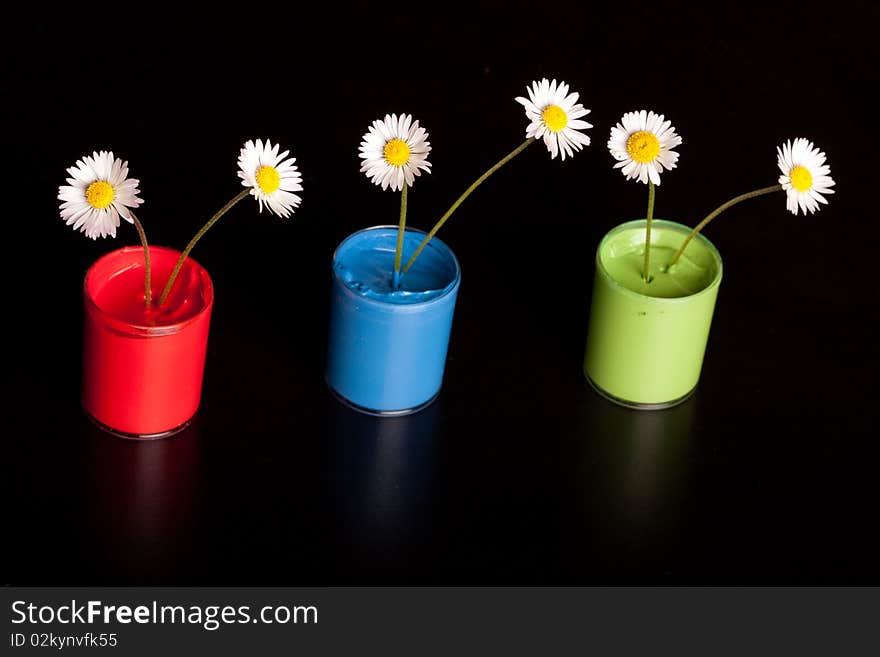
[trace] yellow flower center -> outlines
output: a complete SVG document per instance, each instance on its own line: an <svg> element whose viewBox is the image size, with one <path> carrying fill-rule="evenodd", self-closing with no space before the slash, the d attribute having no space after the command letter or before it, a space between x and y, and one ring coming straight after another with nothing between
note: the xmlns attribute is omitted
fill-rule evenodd
<svg viewBox="0 0 880 657"><path fill-rule="evenodd" d="M279 189L281 180L278 172L273 166L265 165L258 169L255 176L256 183L263 192L267 194L271 194Z"/></svg>
<svg viewBox="0 0 880 657"><path fill-rule="evenodd" d="M800 166L796 166L791 170L790 175L791 184L797 191L804 192L809 190L812 186L813 181L811 173L806 167Z"/></svg>
<svg viewBox="0 0 880 657"><path fill-rule="evenodd" d="M558 132L565 128L568 123L568 118L566 113L558 105L549 105L542 111L542 119L547 128L553 132Z"/></svg>
<svg viewBox="0 0 880 657"><path fill-rule="evenodd" d="M660 144L658 139L653 133L646 131L638 131L629 136L626 143L626 149L631 158L635 161L643 164L651 162L656 158L660 150Z"/></svg>
<svg viewBox="0 0 880 657"><path fill-rule="evenodd" d="M90 184L86 189L85 194L87 202L94 208L101 209L108 207L112 202L115 195L113 187L106 181L99 180Z"/></svg>
<svg viewBox="0 0 880 657"><path fill-rule="evenodd" d="M387 162L394 166L400 166L404 164L408 161L411 152L407 143L400 139L395 138L386 142L384 149L384 157Z"/></svg>

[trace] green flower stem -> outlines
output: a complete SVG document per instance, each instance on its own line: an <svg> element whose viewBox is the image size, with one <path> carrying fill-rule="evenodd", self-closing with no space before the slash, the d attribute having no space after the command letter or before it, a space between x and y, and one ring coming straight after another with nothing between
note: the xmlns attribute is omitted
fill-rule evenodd
<svg viewBox="0 0 880 657"><path fill-rule="evenodd" d="M198 241L222 216L238 202L247 196L252 189L246 188L233 198L208 220L204 226L199 230L186 247L178 260L160 297L158 305L161 306L166 300L184 262Z"/></svg>
<svg viewBox="0 0 880 657"><path fill-rule="evenodd" d="M701 221L690 233L673 258L669 266L670 268L676 264L692 239L713 219L727 209L741 202L755 197L774 192L783 190L782 185L778 184L756 190L737 196L718 207Z"/></svg>
<svg viewBox="0 0 880 657"><path fill-rule="evenodd" d="M458 207L475 189L495 172L521 152L532 143L536 141L536 138L529 138L514 150L503 158L489 169L472 184L465 191L452 205L433 227L410 258L403 269L402 274L406 273L424 248Z"/></svg>
<svg viewBox="0 0 880 657"><path fill-rule="evenodd" d="M133 212L130 212L130 216L138 233L144 251L145 271L145 304L147 308L150 308L152 300L151 285L151 265L149 247L144 228Z"/></svg>
<svg viewBox="0 0 880 657"><path fill-rule="evenodd" d="M649 272L650 244L652 223L655 199L655 184L649 180L648 183L648 205L646 215L646 236L643 271L643 278L646 283L650 283L651 279Z"/></svg>
<svg viewBox="0 0 880 657"><path fill-rule="evenodd" d="M400 284L400 272L406 220L407 204L407 195L408 185L404 182L401 193L400 216L394 266L393 285L394 289L398 289Z"/></svg>

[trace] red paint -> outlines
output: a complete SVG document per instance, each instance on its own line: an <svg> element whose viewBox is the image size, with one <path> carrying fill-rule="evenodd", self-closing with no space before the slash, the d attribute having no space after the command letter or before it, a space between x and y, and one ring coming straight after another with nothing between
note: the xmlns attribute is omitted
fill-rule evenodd
<svg viewBox="0 0 880 657"><path fill-rule="evenodd" d="M207 271L190 257L184 264L163 308L147 310L144 303L144 256L142 247L125 247L102 256L88 269L84 283L85 326L82 400L85 411L101 424L118 433L138 437L158 437L186 425L197 411L200 402L205 358L213 299L213 286ZM156 303L180 254L172 249L152 245L150 249L152 270L152 297Z"/></svg>

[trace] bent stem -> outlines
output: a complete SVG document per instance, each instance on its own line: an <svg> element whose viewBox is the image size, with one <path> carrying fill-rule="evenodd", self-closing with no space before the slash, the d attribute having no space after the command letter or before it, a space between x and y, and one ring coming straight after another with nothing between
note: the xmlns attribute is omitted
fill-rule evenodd
<svg viewBox="0 0 880 657"><path fill-rule="evenodd" d="M778 184L742 194L726 202L717 208L702 220L690 233L673 258L669 266L670 268L676 264L684 252L691 240L713 219L727 209L741 202L755 197L774 192L783 190L782 185Z"/></svg>
<svg viewBox="0 0 880 657"><path fill-rule="evenodd" d="M185 248L177 262L161 295L158 304L160 307L165 302L184 262L198 241L224 214L238 202L247 196L252 191L248 188L241 192L228 202L216 213L206 223L196 234Z"/></svg>
<svg viewBox="0 0 880 657"><path fill-rule="evenodd" d="M393 287L395 290L399 288L401 275L400 272L403 245L406 221L407 201L407 194L408 186L405 181L401 193L400 215L395 258L394 264Z"/></svg>
<svg viewBox="0 0 880 657"><path fill-rule="evenodd" d="M419 246L407 262L402 271L403 275L407 272L423 249L460 205L475 189L495 172L521 152L532 143L536 141L536 138L530 137L489 169L465 190L465 191L452 205L428 233Z"/></svg>
<svg viewBox="0 0 880 657"><path fill-rule="evenodd" d="M152 301L151 284L151 265L149 247L144 228L133 212L129 211L130 217L138 233L144 251L145 271L145 306L149 309Z"/></svg>
<svg viewBox="0 0 880 657"><path fill-rule="evenodd" d="M649 266L651 229L655 198L655 184L649 180L648 183L648 205L646 215L646 237L643 270L643 278L646 283L650 283L651 279L649 273Z"/></svg>

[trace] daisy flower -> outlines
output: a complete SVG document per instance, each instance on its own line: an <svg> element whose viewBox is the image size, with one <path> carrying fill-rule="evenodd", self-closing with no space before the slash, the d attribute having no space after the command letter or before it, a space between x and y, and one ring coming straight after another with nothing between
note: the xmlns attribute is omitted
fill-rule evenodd
<svg viewBox="0 0 880 657"><path fill-rule="evenodd" d="M115 237L120 217L133 224L130 209L138 207L143 201L138 196L138 179L128 178L128 163L114 157L112 151L100 151L84 157L66 171L72 176L66 179L69 184L60 186L57 198L62 201L60 208L61 218L91 239L108 236Z"/></svg>
<svg viewBox="0 0 880 657"><path fill-rule="evenodd" d="M426 158L431 149L430 144L427 140L428 134L410 114L386 115L383 120L375 120L363 137L359 149L359 156L363 161L360 171L365 173L372 182L381 186L384 191L390 187L393 191L402 191L404 184L412 186L415 176L419 176L422 170L430 172L431 164Z"/></svg>
<svg viewBox="0 0 880 657"><path fill-rule="evenodd" d="M777 147L778 165L782 173L778 180L787 194L787 209L797 216L799 208L803 214L812 213L819 209L819 203L828 204L822 194L833 194L834 180L829 176L830 168L825 164L826 158L825 153L814 147L813 143L804 138L797 138L792 142L787 140L782 147Z"/></svg>
<svg viewBox="0 0 880 657"><path fill-rule="evenodd" d="M549 81L545 78L538 82L533 82L531 87L527 87L528 99L516 96L515 100L524 106L526 115L530 122L526 130L527 138L542 138L553 159L559 154L562 160L590 144L590 138L579 131L593 126L582 120L590 111L577 102L579 97L578 93L569 93L569 85L564 82L557 84L556 80Z"/></svg>
<svg viewBox="0 0 880 657"><path fill-rule="evenodd" d="M302 190L302 177L294 163L296 158L285 159L289 154L289 149L279 153L280 145L273 146L268 138L265 144L259 139L255 142L249 139L241 149L238 161L239 169L238 175L242 180L242 185L251 188L250 193L258 200L260 212L266 206L271 212L286 219L301 202L301 197L294 193Z"/></svg>
<svg viewBox="0 0 880 657"><path fill-rule="evenodd" d="M646 184L650 181L655 185L660 185L660 173L665 169L675 168L679 155L670 149L682 144L682 138L675 133L670 121L664 120L664 115L643 110L638 112L630 112L623 115L621 122L611 129L611 135L607 145L611 154L618 162L613 167L620 168L627 179L636 179Z"/></svg>

